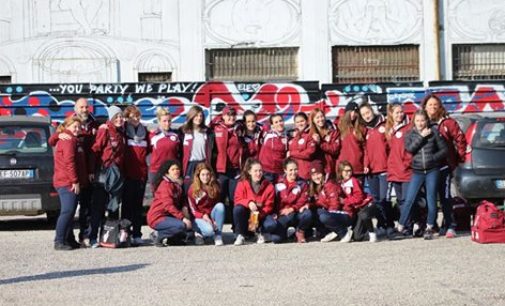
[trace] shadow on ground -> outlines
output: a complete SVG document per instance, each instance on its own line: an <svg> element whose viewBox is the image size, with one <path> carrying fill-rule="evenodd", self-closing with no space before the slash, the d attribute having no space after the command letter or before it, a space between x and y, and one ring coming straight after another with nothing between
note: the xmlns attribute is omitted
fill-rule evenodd
<svg viewBox="0 0 505 306"><path fill-rule="evenodd" d="M105 274L112 274L130 272L138 270L144 268L150 264L132 264L134 265L129 265L113 267L91 269L79 270L62 271L52 272L41 274L24 276L0 280L0 285L5 285L45 280L59 279L77 277L90 275Z"/></svg>

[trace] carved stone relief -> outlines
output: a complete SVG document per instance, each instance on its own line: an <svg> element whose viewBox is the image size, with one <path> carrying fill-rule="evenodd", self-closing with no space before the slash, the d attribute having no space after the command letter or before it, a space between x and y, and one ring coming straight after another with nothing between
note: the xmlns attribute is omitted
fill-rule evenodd
<svg viewBox="0 0 505 306"><path fill-rule="evenodd" d="M300 0L207 0L204 15L204 22L206 30L206 41L210 43L214 42L232 44L256 45L273 44L284 42L288 42L299 34L300 22Z"/></svg>
<svg viewBox="0 0 505 306"><path fill-rule="evenodd" d="M454 0L449 2L448 15L448 29L451 34L450 38L477 41L484 41L488 42L501 41L505 40L505 2L502 0L486 0L484 6L482 0Z"/></svg>
<svg viewBox="0 0 505 306"><path fill-rule="evenodd" d="M56 41L48 42L39 54L36 55L33 61L34 65L34 69L38 74L38 82L83 82L94 81L98 82L111 81L117 79L115 75L117 60L112 53L96 43L79 40L80 41Z"/></svg>
<svg viewBox="0 0 505 306"><path fill-rule="evenodd" d="M34 35L39 34L64 33L77 33L87 35L104 35L110 33L110 22L112 19L111 0L32 0L31 13L33 20L33 27Z"/></svg>
<svg viewBox="0 0 505 306"><path fill-rule="evenodd" d="M172 71L176 68L173 60L170 56L166 55L167 51L161 50L150 50L145 52L144 52L138 56L136 62L135 67L138 72L165 72Z"/></svg>
<svg viewBox="0 0 505 306"><path fill-rule="evenodd" d="M331 41L337 43L390 44L410 42L419 40L422 36L422 0L335 0L331 2L329 21L330 25Z"/></svg>
<svg viewBox="0 0 505 306"><path fill-rule="evenodd" d="M140 18L141 22L141 38L147 40L162 40L162 9L160 0L143 0L142 3L143 13Z"/></svg>

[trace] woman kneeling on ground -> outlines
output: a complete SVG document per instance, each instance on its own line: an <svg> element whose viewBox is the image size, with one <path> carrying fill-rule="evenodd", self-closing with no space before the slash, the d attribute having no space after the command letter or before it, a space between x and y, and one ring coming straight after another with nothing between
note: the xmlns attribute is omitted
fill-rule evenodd
<svg viewBox="0 0 505 306"><path fill-rule="evenodd" d="M188 204L195 219L193 225L195 229L195 245L202 245L205 243L204 239L213 237L216 246L223 246L222 231L225 215L225 207L223 203L219 202L220 196L220 188L212 169L205 163L199 163L195 169L192 183L188 191Z"/></svg>
<svg viewBox="0 0 505 306"><path fill-rule="evenodd" d="M376 207L372 204L373 198L364 193L361 183L357 178L353 176L353 169L351 163L343 161L338 164L337 174L342 192L340 200L343 205L343 211L345 212L352 218L357 215L353 231L349 227L347 234L339 241L344 242L350 242L351 240L360 241L364 240L368 232L369 242L376 242L377 238L373 227L372 218L376 217L377 211Z"/></svg>
<svg viewBox="0 0 505 306"><path fill-rule="evenodd" d="M189 211L187 207L182 187L181 170L181 166L178 161L170 160L162 164L155 177L153 183L155 189L154 198L147 214L147 222L150 227L158 232L153 238L155 246L166 246L169 244L174 244L178 245L183 244L186 238L186 231L193 229Z"/></svg>
<svg viewBox="0 0 505 306"><path fill-rule="evenodd" d="M246 162L235 191L233 216L236 238L234 245L241 245L245 243L245 239L248 229L248 223L251 213L258 212L259 224L264 224L265 218L273 212L275 194L273 185L268 180L263 177L263 172L262 167L259 161L255 159L249 158ZM265 238L261 233L258 238L258 243L265 243ZM262 232L266 231L262 226Z"/></svg>
<svg viewBox="0 0 505 306"><path fill-rule="evenodd" d="M284 171L284 175L275 186L276 194L276 213L275 217L276 225L275 231L271 233L273 243L278 243L283 242L290 236L287 230L291 227L296 227L295 237L298 243L306 243L305 235L305 231L311 229L312 223L312 213L309 207L309 202L307 194L307 184L298 178L298 166L295 160L289 158L284 161L283 167Z"/></svg>

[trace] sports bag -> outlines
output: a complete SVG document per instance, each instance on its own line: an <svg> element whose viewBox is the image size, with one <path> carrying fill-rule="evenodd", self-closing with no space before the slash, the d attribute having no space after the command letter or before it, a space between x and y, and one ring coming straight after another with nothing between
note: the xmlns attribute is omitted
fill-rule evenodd
<svg viewBox="0 0 505 306"><path fill-rule="evenodd" d="M131 222L126 219L118 220L108 219L105 223L102 228L100 239L100 246L108 248L122 248L130 246L130 238L129 227L131 226Z"/></svg>
<svg viewBox="0 0 505 306"><path fill-rule="evenodd" d="M477 210L471 231L472 233L471 237L473 241L480 243L505 243L505 216L504 212L500 210L492 203L484 200L478 207Z"/></svg>

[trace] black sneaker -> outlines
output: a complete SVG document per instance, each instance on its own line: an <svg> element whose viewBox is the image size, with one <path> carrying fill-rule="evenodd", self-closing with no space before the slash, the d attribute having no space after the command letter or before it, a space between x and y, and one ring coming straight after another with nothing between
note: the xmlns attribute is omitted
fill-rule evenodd
<svg viewBox="0 0 505 306"><path fill-rule="evenodd" d="M81 244L74 240L70 240L67 242L67 246L68 244L72 249L76 249L81 248Z"/></svg>
<svg viewBox="0 0 505 306"><path fill-rule="evenodd" d="M160 239L156 238L153 242L154 242L154 246L159 247L167 247L168 245L168 243L167 238L164 238Z"/></svg>
<svg viewBox="0 0 505 306"><path fill-rule="evenodd" d="M54 245L54 249L57 250L65 250L63 251L73 250L73 248L69 245L64 244L60 243L55 243Z"/></svg>
<svg viewBox="0 0 505 306"><path fill-rule="evenodd" d="M424 235L424 240L432 240L433 238L433 230L429 228L425 230Z"/></svg>

